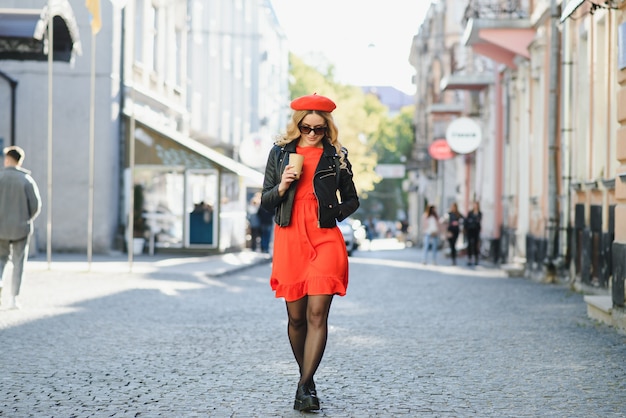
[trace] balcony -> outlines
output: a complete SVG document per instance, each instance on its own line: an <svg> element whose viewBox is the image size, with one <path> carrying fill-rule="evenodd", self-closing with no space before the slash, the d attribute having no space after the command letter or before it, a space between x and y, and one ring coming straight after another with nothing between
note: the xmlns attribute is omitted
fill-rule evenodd
<svg viewBox="0 0 626 418"><path fill-rule="evenodd" d="M466 24L471 19L484 19L507 20L515 20L529 18L529 0L469 0L467 7L464 13L463 23Z"/></svg>

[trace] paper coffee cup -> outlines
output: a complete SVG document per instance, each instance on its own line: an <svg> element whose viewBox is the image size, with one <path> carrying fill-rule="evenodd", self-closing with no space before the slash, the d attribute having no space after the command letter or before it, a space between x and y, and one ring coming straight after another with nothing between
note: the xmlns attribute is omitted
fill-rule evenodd
<svg viewBox="0 0 626 418"><path fill-rule="evenodd" d="M294 153L290 153L289 158L289 165L293 166L293 170L297 173L295 178L299 179L301 174L303 165L304 157L303 155Z"/></svg>

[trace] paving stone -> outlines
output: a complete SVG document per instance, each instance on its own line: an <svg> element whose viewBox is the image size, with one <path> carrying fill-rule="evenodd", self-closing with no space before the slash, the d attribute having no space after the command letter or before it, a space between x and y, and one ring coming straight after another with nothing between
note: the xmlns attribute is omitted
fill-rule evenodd
<svg viewBox="0 0 626 418"><path fill-rule="evenodd" d="M300 417L304 415L292 409L298 374L288 342L285 305L273 296L268 283L270 267L267 258L256 260L248 255L227 260L211 258L170 259L141 259L131 273L119 258L114 263L98 260L90 271L76 265L77 260L65 259L49 270L39 262L28 265L21 296L23 309L18 311L0 310L0 361L0 417ZM563 286L542 284L507 276L505 272L484 265L476 268L422 265L420 250L358 251L351 258L348 296L333 300L327 349L315 379L323 406L316 417L626 417L623 394L626 387L626 337L588 318L583 297ZM234 259L244 263L228 274L223 269ZM207 276L206 271L221 271L218 277Z"/></svg>

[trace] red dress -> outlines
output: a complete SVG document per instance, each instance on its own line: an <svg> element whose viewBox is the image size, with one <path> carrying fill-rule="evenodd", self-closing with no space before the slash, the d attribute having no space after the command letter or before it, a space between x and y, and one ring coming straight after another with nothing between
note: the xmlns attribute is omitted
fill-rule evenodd
<svg viewBox="0 0 626 418"><path fill-rule="evenodd" d="M313 175L323 152L323 148L307 147L297 147L296 152L305 156L301 177L297 182L290 224L285 227L275 226L273 263L270 284L277 298L283 298L289 302L297 300L307 295L345 295L348 283L348 256L343 236L338 227L321 229L318 225L318 203L313 191Z"/></svg>

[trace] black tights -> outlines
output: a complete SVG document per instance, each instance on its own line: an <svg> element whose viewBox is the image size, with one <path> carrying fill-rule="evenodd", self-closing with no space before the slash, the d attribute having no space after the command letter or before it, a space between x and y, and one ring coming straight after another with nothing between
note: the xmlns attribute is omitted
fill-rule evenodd
<svg viewBox="0 0 626 418"><path fill-rule="evenodd" d="M468 261L471 261L472 255L474 258L476 263L478 263L479 257L479 231L469 231L467 235L468 239L468 247L467 249Z"/></svg>
<svg viewBox="0 0 626 418"><path fill-rule="evenodd" d="M288 334L292 350L299 367L300 375L299 386L311 381L322 359L326 344L328 332L328 317L333 295L315 295L313 296L306 296L296 301L286 303L288 318Z"/></svg>
<svg viewBox="0 0 626 418"><path fill-rule="evenodd" d="M448 237L448 241L450 249L451 258L454 264L455 261L456 263L457 254L456 245L456 241L457 243L459 233L457 232L447 232L452 236Z"/></svg>

